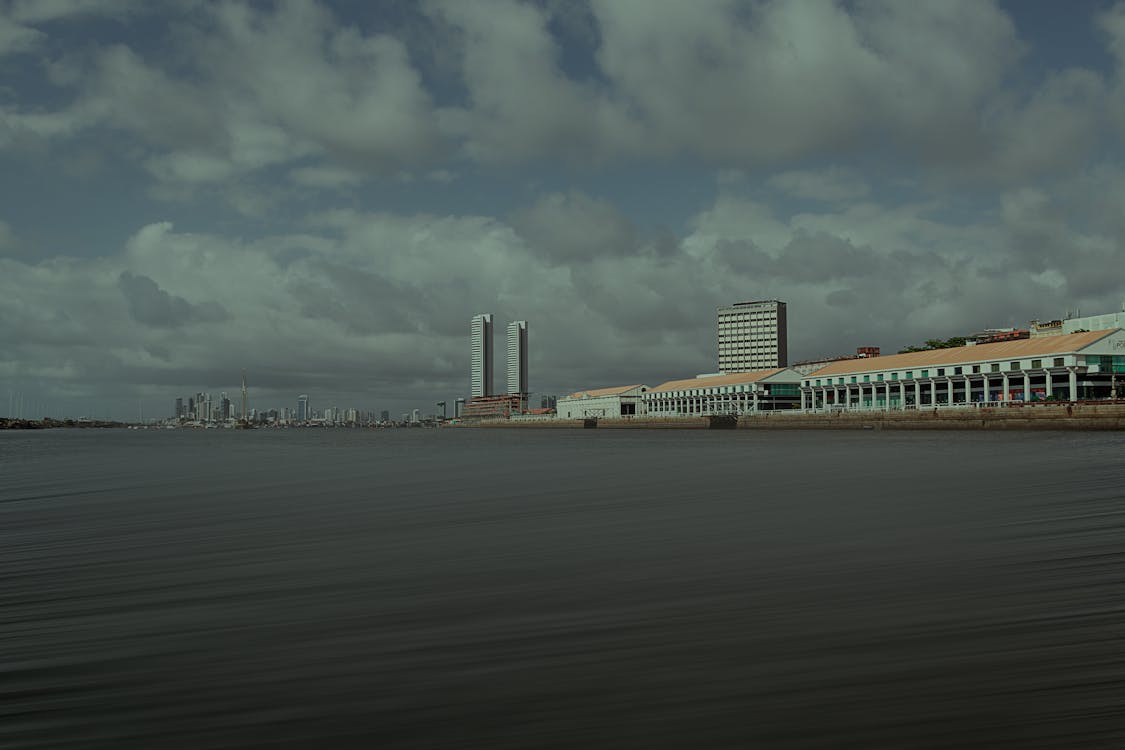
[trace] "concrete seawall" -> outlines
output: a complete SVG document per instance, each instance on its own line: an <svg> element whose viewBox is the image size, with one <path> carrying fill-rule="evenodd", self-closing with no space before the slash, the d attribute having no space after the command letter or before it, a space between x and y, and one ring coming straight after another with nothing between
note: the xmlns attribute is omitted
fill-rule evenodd
<svg viewBox="0 0 1125 750"><path fill-rule="evenodd" d="M825 414L774 412L766 416L675 417L669 418L642 417L588 420L549 420L521 421L493 420L464 424L460 426L503 428L578 429L588 428L605 429L808 429L831 430L865 429L918 430L1125 430L1125 401L1022 405L985 408L949 408L891 411L842 412Z"/></svg>

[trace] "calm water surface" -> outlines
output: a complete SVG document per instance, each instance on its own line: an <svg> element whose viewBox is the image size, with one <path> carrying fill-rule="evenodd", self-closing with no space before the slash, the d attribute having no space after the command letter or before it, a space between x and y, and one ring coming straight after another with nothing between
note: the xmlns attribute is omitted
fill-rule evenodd
<svg viewBox="0 0 1125 750"><path fill-rule="evenodd" d="M0 748L376 747L381 748L952 748L1125 748L1125 434L823 433L409 430L387 431L91 431L0 432Z"/></svg>

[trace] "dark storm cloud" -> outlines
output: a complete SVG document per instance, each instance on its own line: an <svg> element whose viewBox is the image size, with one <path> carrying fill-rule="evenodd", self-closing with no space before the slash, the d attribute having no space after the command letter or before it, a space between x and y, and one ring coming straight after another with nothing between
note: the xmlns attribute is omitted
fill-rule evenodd
<svg viewBox="0 0 1125 750"><path fill-rule="evenodd" d="M160 328L176 328L192 322L220 322L229 318L222 306L211 303L203 304L193 304L184 298L172 295L158 286L155 281L148 277L124 271L118 276L118 286L128 305L129 313L134 320L149 326Z"/></svg>
<svg viewBox="0 0 1125 750"><path fill-rule="evenodd" d="M379 274L328 262L314 262L310 267L314 274L295 281L289 290L301 304L301 313L307 317L328 320L341 324L349 331L363 335L378 333L417 333L424 318L423 290L405 283L391 281Z"/></svg>

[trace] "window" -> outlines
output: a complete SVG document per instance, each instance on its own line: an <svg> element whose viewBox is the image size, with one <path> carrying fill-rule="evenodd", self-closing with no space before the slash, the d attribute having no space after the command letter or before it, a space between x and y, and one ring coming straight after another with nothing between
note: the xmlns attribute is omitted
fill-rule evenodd
<svg viewBox="0 0 1125 750"><path fill-rule="evenodd" d="M972 372L975 374L979 374L981 371L981 365L973 365L972 368Z"/></svg>
<svg viewBox="0 0 1125 750"><path fill-rule="evenodd" d="M963 368L959 366L954 368L954 374L957 375L961 375L963 372Z"/></svg>
<svg viewBox="0 0 1125 750"><path fill-rule="evenodd" d="M1042 368L1042 359L1033 359L1031 362L1031 369L1037 369Z"/></svg>
<svg viewBox="0 0 1125 750"><path fill-rule="evenodd" d="M894 381L898 380L898 373L896 372L892 372L891 375L891 380Z"/></svg>
<svg viewBox="0 0 1125 750"><path fill-rule="evenodd" d="M818 378L815 382L816 386L820 386L821 384L821 380L819 379Z"/></svg>
<svg viewBox="0 0 1125 750"><path fill-rule="evenodd" d="M857 382L857 376L851 376L851 384L856 384Z"/></svg>
<svg viewBox="0 0 1125 750"><path fill-rule="evenodd" d="M1000 364L998 363L991 363L990 368L990 372L996 373L1000 371Z"/></svg>
<svg viewBox="0 0 1125 750"><path fill-rule="evenodd" d="M863 378L863 382L867 383L870 382L870 375L864 375Z"/></svg>
<svg viewBox="0 0 1125 750"><path fill-rule="evenodd" d="M1064 357L1058 357L1054 358L1053 365L1055 367L1060 367L1064 366Z"/></svg>
<svg viewBox="0 0 1125 750"><path fill-rule="evenodd" d="M907 371L905 374L906 379L913 379L914 375L913 371Z"/></svg>
<svg viewBox="0 0 1125 750"><path fill-rule="evenodd" d="M945 370L944 368L940 368L938 369L937 370L937 376L944 376L945 374Z"/></svg>
<svg viewBox="0 0 1125 750"><path fill-rule="evenodd" d="M921 373L921 377L924 378L929 377L929 370L922 370Z"/></svg>
<svg viewBox="0 0 1125 750"><path fill-rule="evenodd" d="M840 377L839 379L838 377L838 383L839 385L843 385L845 384L845 380L844 377Z"/></svg>
<svg viewBox="0 0 1125 750"><path fill-rule="evenodd" d="M1014 371L1020 369L1020 361L1011 361L1009 364L1009 370Z"/></svg>
<svg viewBox="0 0 1125 750"><path fill-rule="evenodd" d="M884 380L884 375L881 373L877 375L877 381L881 381L880 382Z"/></svg>

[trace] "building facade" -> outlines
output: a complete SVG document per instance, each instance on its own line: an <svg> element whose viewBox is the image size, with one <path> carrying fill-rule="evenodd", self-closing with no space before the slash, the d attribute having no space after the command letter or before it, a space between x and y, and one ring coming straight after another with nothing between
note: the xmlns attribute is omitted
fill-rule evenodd
<svg viewBox="0 0 1125 750"><path fill-rule="evenodd" d="M1119 381L1125 391L1125 330L1112 329L918 352L834 363L803 377L801 384L801 408L823 410L846 409L906 409L991 403L1101 399L1117 396Z"/></svg>
<svg viewBox="0 0 1125 750"><path fill-rule="evenodd" d="M1047 321L1032 320L1029 325L1031 338L1060 335L1088 331L1105 330L1119 328L1125 329L1125 304L1121 311L1090 316L1079 316Z"/></svg>
<svg viewBox="0 0 1125 750"><path fill-rule="evenodd" d="M799 404L801 375L795 371L787 368L774 368L760 371L702 376L694 378L670 381L649 389L644 395L644 412L651 417L709 416L724 414L736 415L795 408Z"/></svg>
<svg viewBox="0 0 1125 750"><path fill-rule="evenodd" d="M311 419L311 414L309 408L309 396L306 394L299 394L296 415L296 421L303 422L307 421Z"/></svg>
<svg viewBox="0 0 1125 750"><path fill-rule="evenodd" d="M487 313L473 316L471 320L470 342L471 348L471 397L476 398L493 396L493 332L492 315Z"/></svg>
<svg viewBox="0 0 1125 750"><path fill-rule="evenodd" d="M507 328L507 394L527 396L528 392L528 325L526 321L511 321Z"/></svg>
<svg viewBox="0 0 1125 750"><path fill-rule="evenodd" d="M747 301L719 308L717 316L718 366L720 373L734 373L756 371L787 366L787 316L786 303L778 300Z"/></svg>
<svg viewBox="0 0 1125 750"><path fill-rule="evenodd" d="M643 383L623 386L579 391L560 398L556 402L557 419L614 418L631 417L645 413L643 398L648 389Z"/></svg>

